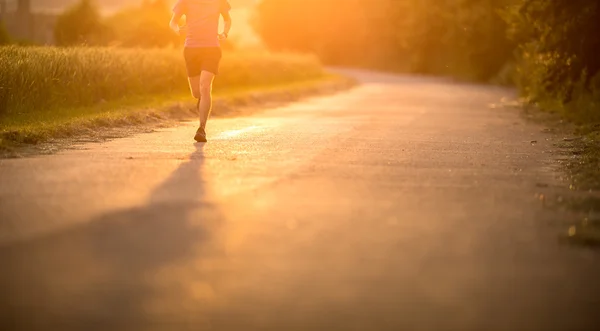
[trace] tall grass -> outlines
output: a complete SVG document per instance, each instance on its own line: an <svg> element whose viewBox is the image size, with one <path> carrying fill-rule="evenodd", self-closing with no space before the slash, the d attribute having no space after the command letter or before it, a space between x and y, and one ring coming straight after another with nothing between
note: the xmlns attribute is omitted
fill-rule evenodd
<svg viewBox="0 0 600 331"><path fill-rule="evenodd" d="M25 47L8 46L0 48L0 124L2 119L12 115L44 112L62 108L91 106L100 103L125 97L177 93L182 93L188 90L182 51L173 49L153 49L77 48ZM314 78L324 75L317 58L292 54L252 53L238 53L225 53L222 61L221 72L215 83L215 89L235 88L258 85L271 85Z"/></svg>

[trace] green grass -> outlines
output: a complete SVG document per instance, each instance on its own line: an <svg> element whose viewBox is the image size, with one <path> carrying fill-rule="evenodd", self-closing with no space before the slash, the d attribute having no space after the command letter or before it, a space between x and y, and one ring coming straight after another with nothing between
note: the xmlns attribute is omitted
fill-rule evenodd
<svg viewBox="0 0 600 331"><path fill-rule="evenodd" d="M0 48L0 148L18 144L34 144L51 139L85 134L99 128L132 125L171 118L191 117L193 102L189 92L181 51L173 49L142 50L103 48L66 48L40 47L26 48L11 46ZM302 94L316 85L328 82L341 82L339 78L326 75L317 59L310 56L279 53L225 53L220 74L215 81L215 96L222 107L216 107L214 115L223 115L231 99L241 105L249 102L242 95L269 92L276 95L284 88L294 94Z"/></svg>
<svg viewBox="0 0 600 331"><path fill-rule="evenodd" d="M4 125L15 117L55 112L64 112L64 108L86 107L127 97L143 97L158 94L183 94L188 90L184 63L181 50L171 49L154 49L150 50L106 48L81 48L23 47L9 46L0 48L0 125ZM323 71L317 59L313 57L292 54L252 53L225 53L222 63L222 73L215 82L215 91L239 87L257 85L271 85L316 78L323 75Z"/></svg>
<svg viewBox="0 0 600 331"><path fill-rule="evenodd" d="M85 107L66 108L55 112L44 112L10 117L0 131L0 157L19 155L15 150L45 142L75 138L102 138L106 136L126 136L136 131L133 127L137 126L142 129L151 127L168 125L180 120L196 118L195 103L188 93L181 94L156 94L149 96L134 96ZM215 92L214 97L213 117L245 115L261 109L264 104L294 101L304 96L331 92L353 86L354 82L344 77L332 75L324 75L317 78L273 85L253 85L233 87ZM115 129L124 129L116 133Z"/></svg>

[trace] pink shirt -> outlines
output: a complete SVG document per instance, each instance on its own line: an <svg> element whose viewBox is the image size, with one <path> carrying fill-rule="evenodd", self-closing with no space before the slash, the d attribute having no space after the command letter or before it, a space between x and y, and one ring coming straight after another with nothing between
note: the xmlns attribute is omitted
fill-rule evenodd
<svg viewBox="0 0 600 331"><path fill-rule="evenodd" d="M185 43L185 47L192 48L215 47L219 47L218 32L219 19L221 15L228 17L231 6L227 0L178 0L172 11L177 15L186 15L187 34Z"/></svg>

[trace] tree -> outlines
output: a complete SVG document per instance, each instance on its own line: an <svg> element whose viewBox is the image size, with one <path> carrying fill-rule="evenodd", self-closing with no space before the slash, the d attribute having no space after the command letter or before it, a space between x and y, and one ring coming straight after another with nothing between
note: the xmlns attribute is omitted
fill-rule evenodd
<svg viewBox="0 0 600 331"><path fill-rule="evenodd" d="M566 102L570 101L574 87L581 82L585 87L589 87L594 76L600 75L600 34L600 0L520 0L517 4L506 11L504 16L509 23L509 30L511 37L519 43L520 66L519 83L528 95L534 98L541 97L545 94L560 98Z"/></svg>
<svg viewBox="0 0 600 331"><path fill-rule="evenodd" d="M356 64L364 60L374 50L387 45L385 43L373 45L381 32L382 22L376 22L376 4L371 4L372 0L263 0L258 7L254 23L255 28L269 48L276 50L286 50L310 52L315 52L325 63L340 64ZM368 28L371 24L372 29Z"/></svg>
<svg viewBox="0 0 600 331"><path fill-rule="evenodd" d="M365 66L383 69L402 70L430 74L456 75L485 81L494 76L511 57L514 44L505 37L506 24L496 11L514 0L301 0L263 0L258 8L254 26L269 48L314 52L326 63Z"/></svg>
<svg viewBox="0 0 600 331"><path fill-rule="evenodd" d="M67 10L58 18L55 29L55 38L57 45L61 46L84 45L103 45L107 43L110 38L111 32L109 28L102 23L99 11L92 0L81 0L78 4Z"/></svg>
<svg viewBox="0 0 600 331"><path fill-rule="evenodd" d="M9 34L5 27L3 22L1 20L0 23L0 45L6 45L11 43L11 39Z"/></svg>
<svg viewBox="0 0 600 331"><path fill-rule="evenodd" d="M11 38L3 22L1 20L0 22L0 45L4 45L12 43L11 42Z"/></svg>
<svg viewBox="0 0 600 331"><path fill-rule="evenodd" d="M168 5L165 0L146 0L138 7L125 9L108 18L108 24L115 33L115 43L121 46L128 47L142 47L146 48L159 47L165 47L171 45L178 45L182 39L171 31L168 25L171 13Z"/></svg>

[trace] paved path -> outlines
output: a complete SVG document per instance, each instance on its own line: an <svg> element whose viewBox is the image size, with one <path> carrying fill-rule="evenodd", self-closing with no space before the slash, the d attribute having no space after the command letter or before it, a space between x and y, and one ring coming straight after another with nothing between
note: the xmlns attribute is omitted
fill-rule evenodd
<svg viewBox="0 0 600 331"><path fill-rule="evenodd" d="M334 96L315 98L250 117L213 120L208 131L212 142L195 146L190 140L196 128L191 124L41 157L0 161L0 330L245 330L430 330L434 331L589 330L600 321L599 258L595 252L560 246L552 216L535 198L539 184L555 184L552 145L537 126L523 122L514 109L492 109L489 105L511 95L506 90L427 79L351 71L364 85Z"/></svg>

